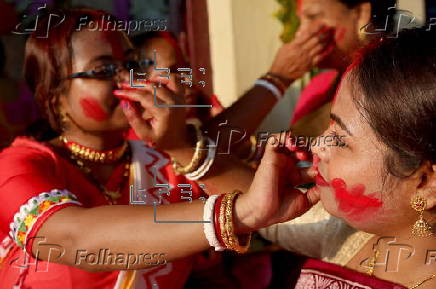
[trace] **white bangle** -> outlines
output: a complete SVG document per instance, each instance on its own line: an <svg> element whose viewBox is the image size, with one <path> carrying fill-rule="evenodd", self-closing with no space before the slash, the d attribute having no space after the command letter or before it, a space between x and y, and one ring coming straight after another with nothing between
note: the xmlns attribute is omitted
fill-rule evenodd
<svg viewBox="0 0 436 289"><path fill-rule="evenodd" d="M210 246L215 248L215 251L222 251L225 249L220 243L216 235L214 221L214 211L215 203L219 195L213 195L208 198L206 202L204 207L203 220L205 221L204 226L204 232Z"/></svg>
<svg viewBox="0 0 436 289"><path fill-rule="evenodd" d="M255 82L255 86L258 85L263 87L270 91L277 99L277 100L281 100L283 96L280 91L275 85L268 81L263 79L257 79Z"/></svg>
<svg viewBox="0 0 436 289"><path fill-rule="evenodd" d="M185 177L189 179L194 181L198 180L204 176L209 170L213 163L215 159L216 151L216 144L211 138L207 137L208 143L207 148L208 146L208 154L206 158L203 162L202 164L196 171L186 174Z"/></svg>

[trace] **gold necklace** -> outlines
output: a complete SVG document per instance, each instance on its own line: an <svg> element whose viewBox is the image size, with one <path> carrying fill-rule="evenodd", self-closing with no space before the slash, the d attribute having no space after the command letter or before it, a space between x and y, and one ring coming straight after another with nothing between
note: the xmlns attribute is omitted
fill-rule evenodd
<svg viewBox="0 0 436 289"><path fill-rule="evenodd" d="M128 146L126 141L119 147L110 150L102 151L95 150L91 148L82 145L76 142L70 141L64 136L60 135L59 138L63 143L66 148L68 148L73 155L83 160L93 161L92 162L108 164L116 162L122 158Z"/></svg>
<svg viewBox="0 0 436 289"><path fill-rule="evenodd" d="M92 170L84 164L82 160L78 158L73 154L69 155L70 159L74 161L81 170L81 171L85 173L89 178L100 190L110 205L117 205L117 200L123 196L120 192L124 184L126 179L128 179L130 170L130 159L131 161L130 153L130 149L128 149L125 154L126 162L124 168L123 179L121 180L117 190L113 191L108 190L105 186L98 181L96 177L92 174Z"/></svg>
<svg viewBox="0 0 436 289"><path fill-rule="evenodd" d="M415 285L407 287L409 288L407 289L414 289L420 286L424 283L436 277L436 274L433 274L429 276L421 281L417 282Z"/></svg>
<svg viewBox="0 0 436 289"><path fill-rule="evenodd" d="M374 276L375 267L377 259L380 253L377 248L373 250L374 254L373 255L368 262L368 268L366 273L370 276ZM426 282L436 277L436 274L433 274L411 286L406 287L409 289L414 289L420 286Z"/></svg>

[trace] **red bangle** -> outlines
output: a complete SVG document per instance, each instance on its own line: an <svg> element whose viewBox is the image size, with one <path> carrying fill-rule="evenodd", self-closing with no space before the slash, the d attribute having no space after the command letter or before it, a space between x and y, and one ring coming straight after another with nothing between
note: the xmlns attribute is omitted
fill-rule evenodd
<svg viewBox="0 0 436 289"><path fill-rule="evenodd" d="M225 246L225 244L222 238L222 235L219 221L220 211L221 204L225 194L221 194L216 200L215 202L214 209L214 226L217 239L224 248Z"/></svg>

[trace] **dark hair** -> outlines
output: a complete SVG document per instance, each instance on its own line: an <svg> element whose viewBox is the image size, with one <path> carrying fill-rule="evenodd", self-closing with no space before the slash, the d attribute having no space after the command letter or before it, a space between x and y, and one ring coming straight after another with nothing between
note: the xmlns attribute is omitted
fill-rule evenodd
<svg viewBox="0 0 436 289"><path fill-rule="evenodd" d="M134 36L130 38L135 47L139 47L154 39L165 39L171 46L174 50L177 62L180 63L185 63L186 61L184 54L178 43L177 38L173 33L166 31L151 31L149 32L145 32Z"/></svg>
<svg viewBox="0 0 436 289"><path fill-rule="evenodd" d="M34 94L36 102L42 115L35 123L29 126L27 133L42 141L53 137L57 135L61 132L61 123L59 109L59 95L64 92L69 88L70 81L64 79L72 72L72 50L71 39L74 32L81 27L79 23L89 23L89 21L101 21L102 17L107 17L116 18L104 11L81 8L75 8L66 10L55 10L56 15L62 14L65 16L64 21L60 24L49 27L50 13L45 13L45 16L39 18L37 30L31 34L26 43L24 66L24 75L29 87ZM47 33L47 37L41 36L41 31Z"/></svg>
<svg viewBox="0 0 436 289"><path fill-rule="evenodd" d="M392 18L396 13L396 9L394 8L396 4L396 0L338 0L349 8L355 8L358 4L370 2L371 6L371 13L372 17L370 22L376 27L380 28L381 27L385 27L386 19L388 16ZM391 32L395 26L393 19L387 23L386 32Z"/></svg>
<svg viewBox="0 0 436 289"><path fill-rule="evenodd" d="M397 38L387 38L372 46L372 48L364 52L364 56L358 59L350 73L352 83L358 83L352 88L356 91L353 93L354 101L378 137L390 150L386 159L388 172L398 177L405 177L417 170L424 161L436 162L436 31L428 31L424 28L415 28L401 31Z"/></svg>
<svg viewBox="0 0 436 289"><path fill-rule="evenodd" d="M0 75L4 73L4 71L6 63L6 56L4 46L2 40L0 40Z"/></svg>

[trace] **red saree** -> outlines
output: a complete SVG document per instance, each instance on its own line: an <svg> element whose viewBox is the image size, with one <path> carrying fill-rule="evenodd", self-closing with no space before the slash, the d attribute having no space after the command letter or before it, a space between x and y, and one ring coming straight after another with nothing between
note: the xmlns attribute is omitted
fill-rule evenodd
<svg viewBox="0 0 436 289"><path fill-rule="evenodd" d="M308 259L303 265L300 276L294 289L407 289L406 287L386 281L375 278L334 264L328 263L315 259Z"/></svg>
<svg viewBox="0 0 436 289"><path fill-rule="evenodd" d="M107 205L106 199L96 186L87 179L80 169L54 152L50 146L21 136L15 140L12 145L0 154L0 202L2 206L0 210L0 281L1 289L89 289L93 288L106 289L145 289L182 288L191 270L194 256L167 263L145 270L92 273L74 267L41 261L36 261L29 252L38 230L44 222L59 210L69 206L93 207ZM197 184L186 179L182 176L175 175L167 156L138 142L129 142L132 149L132 166L131 174L139 172L140 176L130 183L140 184L147 200L161 200L164 204L183 201L177 184L192 184L192 198L196 199L205 195ZM124 205L130 204L129 182L122 189L122 196L117 204ZM168 188L171 194L159 194L159 189L154 184L169 184ZM123 171L122 166L116 168L110 179L116 179ZM141 160L135 159L135 155L142 156ZM56 257L56 245L53 245ZM147 201L147 206L153 203ZM110 180L106 187L110 187ZM131 272L135 272L133 278Z"/></svg>

